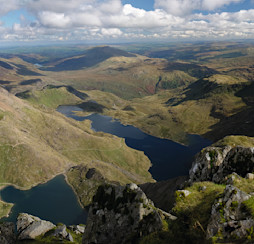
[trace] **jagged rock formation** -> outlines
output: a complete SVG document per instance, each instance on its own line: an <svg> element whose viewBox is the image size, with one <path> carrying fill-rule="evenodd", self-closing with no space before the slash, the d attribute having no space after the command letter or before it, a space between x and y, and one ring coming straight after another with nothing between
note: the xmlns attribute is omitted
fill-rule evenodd
<svg viewBox="0 0 254 244"><path fill-rule="evenodd" d="M14 244L16 240L15 230L15 226L14 223L11 223L7 222L5 223L1 223L0 226L0 243L3 244Z"/></svg>
<svg viewBox="0 0 254 244"><path fill-rule="evenodd" d="M44 234L55 227L55 225L48 221L41 220L40 218L24 213L20 213L17 219L17 224L18 238L19 240L34 239L39 236Z"/></svg>
<svg viewBox="0 0 254 244"><path fill-rule="evenodd" d="M148 199L142 190L136 184L131 184L124 186L104 185L99 187L94 199L92 206L90 208L85 233L83 239L83 244L94 243L102 244L106 243L110 240L110 244L125 243L134 243L138 238L160 230L163 228L163 219L170 219L174 221L175 217L160 210L154 207L152 201Z"/></svg>
<svg viewBox="0 0 254 244"><path fill-rule="evenodd" d="M242 203L250 198L251 196L231 185L227 185L222 196L218 199L217 199L212 207L211 216L210 221L207 228L207 238L217 237L220 240L244 239L246 240L250 234L250 230L254 228L254 220L249 213L244 210Z"/></svg>
<svg viewBox="0 0 254 244"><path fill-rule="evenodd" d="M73 242L73 238L71 234L67 232L67 228L66 225L59 225L61 226L57 226L56 229L55 229L53 234L50 235L53 236L57 238L62 241L65 240L69 240L67 241Z"/></svg>
<svg viewBox="0 0 254 244"><path fill-rule="evenodd" d="M252 173L254 170L254 148L246 147L239 147L241 146L233 147L227 146L222 148L220 147L208 147L202 150L196 157L191 169L189 173L190 178L190 182L203 181L212 181L216 183L223 183L225 176L226 176L236 171L240 176L245 177L247 173Z"/></svg>

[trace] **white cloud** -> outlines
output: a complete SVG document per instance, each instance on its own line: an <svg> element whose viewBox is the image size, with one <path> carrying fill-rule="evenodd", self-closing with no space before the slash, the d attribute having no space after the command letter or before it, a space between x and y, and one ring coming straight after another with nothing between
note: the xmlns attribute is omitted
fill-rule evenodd
<svg viewBox="0 0 254 244"><path fill-rule="evenodd" d="M201 4L201 0L155 0L155 8L159 8L163 9L167 12L174 15L179 16L183 16L190 13L195 9L196 9L200 8ZM212 1L214 0L210 0Z"/></svg>
<svg viewBox="0 0 254 244"><path fill-rule="evenodd" d="M214 10L222 7L226 5L230 5L229 4L242 2L244 0L203 0L203 1L202 5L203 9L208 10Z"/></svg>
<svg viewBox="0 0 254 244"><path fill-rule="evenodd" d="M189 14L194 10L206 10L210 11L215 10L217 9L233 3L238 3L243 1L245 0L155 0L155 8L159 8L163 9L169 13L178 16L183 16L187 14Z"/></svg>
<svg viewBox="0 0 254 244"><path fill-rule="evenodd" d="M0 16L2 16L11 11L18 9L20 6L20 2L17 0L0 0Z"/></svg>
<svg viewBox="0 0 254 244"><path fill-rule="evenodd" d="M121 0L53 0L10 0L4 2L0 0L6 8L0 10L0 14L4 14L12 10L20 8L21 6L35 16L36 20L31 22L25 15L21 17L19 23L14 24L12 28L8 28L0 24L0 39L18 40L103 40L106 38L121 38L133 40L138 39L167 39L177 38L196 39L225 38L254 38L254 10L242 10L235 13L225 12L217 13L213 11L206 15L199 13L193 14L193 10L215 10L229 4L240 2L240 0L155 0L155 5L156 9L149 11L142 9L136 8L129 4L122 5Z"/></svg>
<svg viewBox="0 0 254 244"><path fill-rule="evenodd" d="M58 13L46 11L44 11L39 13L39 19L42 24L42 25L50 27L64 28L70 26L70 21L71 21L69 16L67 16L63 13Z"/></svg>
<svg viewBox="0 0 254 244"><path fill-rule="evenodd" d="M101 32L103 36L114 36L116 37L122 35L122 31L120 29L116 28L109 28L105 29L107 28L102 28Z"/></svg>

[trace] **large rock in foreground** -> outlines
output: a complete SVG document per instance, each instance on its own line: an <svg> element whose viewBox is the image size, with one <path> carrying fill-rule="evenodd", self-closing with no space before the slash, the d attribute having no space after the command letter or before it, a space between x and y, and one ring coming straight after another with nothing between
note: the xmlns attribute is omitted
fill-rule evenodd
<svg viewBox="0 0 254 244"><path fill-rule="evenodd" d="M204 149L199 153L197 155L191 169L189 173L190 178L190 182L203 181L212 181L216 183L222 183L227 175L231 174L234 172L243 177L245 177L247 173L251 173L254 172L254 148L250 147L239 147L241 146L233 147L228 146L224 147L208 147Z"/></svg>
<svg viewBox="0 0 254 244"><path fill-rule="evenodd" d="M44 234L55 227L55 225L48 221L41 220L40 218L24 213L20 213L17 219L17 224L18 238L19 240L34 239L39 236Z"/></svg>
<svg viewBox="0 0 254 244"><path fill-rule="evenodd" d="M131 184L124 187L122 186L104 185L99 187L97 192L94 198L92 206L90 208L85 233L83 239L83 244L94 243L100 244L109 243L113 244L122 243L134 243L138 238L160 230L163 228L163 219L168 218L174 221L175 217L154 207L152 201L148 199L142 190L136 184Z"/></svg>
<svg viewBox="0 0 254 244"><path fill-rule="evenodd" d="M212 207L211 216L207 229L207 237L208 239L213 237L220 241L231 240L247 240L249 235L251 237L251 228L253 231L254 225L254 221L250 214L246 210L243 203L251 198L251 196L231 185L227 185L222 196L216 200Z"/></svg>

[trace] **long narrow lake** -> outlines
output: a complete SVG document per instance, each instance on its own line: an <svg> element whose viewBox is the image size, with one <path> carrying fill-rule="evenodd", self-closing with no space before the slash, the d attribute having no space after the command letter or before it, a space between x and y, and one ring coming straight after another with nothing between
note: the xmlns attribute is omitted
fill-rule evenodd
<svg viewBox="0 0 254 244"><path fill-rule="evenodd" d="M85 223L87 216L87 211L81 207L71 187L66 183L63 175L59 175L45 184L41 184L28 190L23 191L16 188L12 186L9 186L1 190L0 194L3 201L15 204L8 218L3 218L4 221L16 222L16 219L19 213L28 213L39 217L44 220L48 220L56 224L59 223L63 223L68 225L75 224Z"/></svg>
<svg viewBox="0 0 254 244"><path fill-rule="evenodd" d="M190 146L185 146L177 143L170 140L158 138L145 133L133 126L127 125L128 126L122 125L118 120L114 120L110 117L97 114L93 114L89 116L77 116L75 112L83 110L76 106L67 106L59 106L57 110L66 116L81 121L88 119L92 121L92 129L96 131L100 131L118 136L119 137L125 138L126 144L130 147L144 152L148 157L152 163L152 167L149 170L155 180L159 181L168 179L183 175L187 175L190 168L193 156L203 148L211 144L211 142L197 135L189 135Z"/></svg>

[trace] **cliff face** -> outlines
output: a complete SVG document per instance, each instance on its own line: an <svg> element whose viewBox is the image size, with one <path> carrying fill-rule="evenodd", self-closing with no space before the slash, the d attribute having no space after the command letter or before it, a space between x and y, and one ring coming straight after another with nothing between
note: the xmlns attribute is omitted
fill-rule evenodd
<svg viewBox="0 0 254 244"><path fill-rule="evenodd" d="M175 220L175 217L162 211L162 210L155 208L152 201L148 199L142 190L136 184L129 184L124 187L109 185L100 186L94 198L92 206L90 207L86 230L83 239L83 244L94 243L102 244L107 243L117 244L118 243L135 243L139 238L154 232L162 230L165 222Z"/></svg>
<svg viewBox="0 0 254 244"><path fill-rule="evenodd" d="M209 147L202 150L196 157L189 174L190 178L190 182L203 181L212 181L216 183L222 183L225 177L230 174L234 172L243 177L245 177L247 173L252 173L254 170L254 148L250 147L245 147L237 146L233 148L230 145L225 147Z"/></svg>

